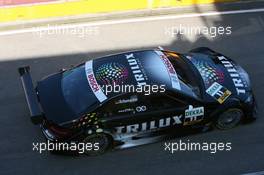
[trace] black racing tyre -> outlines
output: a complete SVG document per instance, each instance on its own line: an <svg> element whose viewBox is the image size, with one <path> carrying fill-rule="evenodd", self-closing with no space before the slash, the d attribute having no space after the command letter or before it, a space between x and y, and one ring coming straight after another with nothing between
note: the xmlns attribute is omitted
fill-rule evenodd
<svg viewBox="0 0 264 175"><path fill-rule="evenodd" d="M230 129L236 127L240 122L243 116L244 115L242 110L237 108L231 108L226 111L225 111L218 116L214 124L214 125L217 129L224 130Z"/></svg>
<svg viewBox="0 0 264 175"><path fill-rule="evenodd" d="M85 150L84 153L89 156L95 156L103 154L107 151L112 147L112 141L111 137L103 133L96 133L98 134L93 134L88 136L84 138L82 142L85 143L91 143L93 145L97 144L97 147L93 147L96 149L89 150ZM96 148L100 147L99 148L99 149Z"/></svg>

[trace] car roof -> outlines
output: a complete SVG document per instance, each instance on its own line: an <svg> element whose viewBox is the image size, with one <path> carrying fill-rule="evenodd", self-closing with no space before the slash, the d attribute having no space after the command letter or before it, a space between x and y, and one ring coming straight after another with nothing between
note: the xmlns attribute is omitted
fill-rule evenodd
<svg viewBox="0 0 264 175"><path fill-rule="evenodd" d="M87 61L85 64L86 70L88 69L88 65L92 66L92 72L97 81L100 86L113 85L135 85L133 86L142 85L165 85L166 89L173 89L180 90L180 83L178 79L177 74L172 65L161 50L143 50L141 51L135 51L122 53L103 57L93 60ZM86 72L87 76L90 74Z"/></svg>

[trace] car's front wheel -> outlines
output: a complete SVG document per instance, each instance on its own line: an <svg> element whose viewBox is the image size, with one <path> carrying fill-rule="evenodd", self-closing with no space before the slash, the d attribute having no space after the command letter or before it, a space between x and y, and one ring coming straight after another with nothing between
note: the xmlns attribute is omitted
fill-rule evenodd
<svg viewBox="0 0 264 175"><path fill-rule="evenodd" d="M94 134L87 136L83 139L83 143L88 143L93 145L94 147L93 149L89 150L85 150L84 154L91 156L95 156L100 155L104 153L112 147L112 141L111 137L106 134L102 133L97 133L95 134Z"/></svg>
<svg viewBox="0 0 264 175"><path fill-rule="evenodd" d="M226 111L222 113L218 116L216 121L215 122L215 127L221 130L225 130L233 128L237 126L240 122L243 116L244 115L242 110L237 108L231 108Z"/></svg>

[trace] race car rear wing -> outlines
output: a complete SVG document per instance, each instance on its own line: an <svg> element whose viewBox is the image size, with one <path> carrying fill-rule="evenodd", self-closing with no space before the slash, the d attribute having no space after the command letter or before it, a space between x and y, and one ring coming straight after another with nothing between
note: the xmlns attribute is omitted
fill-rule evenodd
<svg viewBox="0 0 264 175"><path fill-rule="evenodd" d="M41 124L43 121L44 117L39 105L36 92L35 92L32 80L30 73L30 67L28 66L24 66L26 67L22 67L18 68L18 69L20 76L20 77L24 91L28 107L30 112L31 120L33 124Z"/></svg>

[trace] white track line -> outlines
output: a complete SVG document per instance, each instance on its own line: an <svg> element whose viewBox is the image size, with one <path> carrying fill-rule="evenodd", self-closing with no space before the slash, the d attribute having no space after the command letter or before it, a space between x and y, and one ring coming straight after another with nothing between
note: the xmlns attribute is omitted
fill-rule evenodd
<svg viewBox="0 0 264 175"><path fill-rule="evenodd" d="M188 18L206 16L226 15L235 14L255 13L260 12L264 12L264 8L259 8L259 9L239 10L228 11L216 12L196 13L187 14L181 15L173 15L145 17L117 20L103 21L95 22L83 23L68 25L51 25L43 27L35 27L31 28L14 30L4 31L0 32L0 36L1 36L26 33L44 31L50 30L69 29L69 28L86 27L98 26L109 25L120 24L129 23L142 22L151 21L164 20L173 19Z"/></svg>
<svg viewBox="0 0 264 175"><path fill-rule="evenodd" d="M264 175L264 171L260 171L259 172L255 172L243 174L240 175Z"/></svg>

